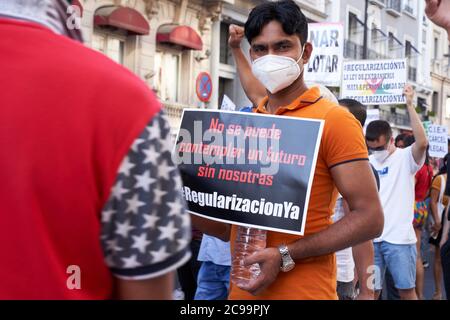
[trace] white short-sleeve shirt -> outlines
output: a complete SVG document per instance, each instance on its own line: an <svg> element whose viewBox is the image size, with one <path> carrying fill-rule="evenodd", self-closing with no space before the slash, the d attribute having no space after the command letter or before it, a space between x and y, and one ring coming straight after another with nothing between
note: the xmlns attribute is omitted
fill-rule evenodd
<svg viewBox="0 0 450 320"><path fill-rule="evenodd" d="M352 247L351 247L335 252L336 257L337 271L337 281L342 282L350 282L354 280L354 271L355 265L353 257ZM341 195L339 195L336 201L334 212L333 221L336 222L343 218L345 214L343 206L343 199Z"/></svg>
<svg viewBox="0 0 450 320"><path fill-rule="evenodd" d="M384 241L395 244L412 244L416 243L416 238L412 223L414 216L415 186L415 174L424 165L425 155L419 164L414 159L411 146L404 149L397 148L395 152L388 157L384 162L380 163L372 156L369 157L370 162L378 172L380 180L380 189L379 193L384 213L384 229L381 236L373 241L378 242Z"/></svg>

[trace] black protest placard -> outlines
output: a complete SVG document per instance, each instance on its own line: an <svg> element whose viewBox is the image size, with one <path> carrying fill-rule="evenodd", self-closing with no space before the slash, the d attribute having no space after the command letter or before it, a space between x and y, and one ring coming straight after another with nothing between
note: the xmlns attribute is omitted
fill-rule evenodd
<svg viewBox="0 0 450 320"><path fill-rule="evenodd" d="M183 183L183 193L191 213L212 219L234 224L257 227L264 229L300 235L304 233L307 209L323 126L323 120L304 119L291 117L273 116L249 113L197 110L184 110L179 133L177 137L174 158L179 165Z"/></svg>

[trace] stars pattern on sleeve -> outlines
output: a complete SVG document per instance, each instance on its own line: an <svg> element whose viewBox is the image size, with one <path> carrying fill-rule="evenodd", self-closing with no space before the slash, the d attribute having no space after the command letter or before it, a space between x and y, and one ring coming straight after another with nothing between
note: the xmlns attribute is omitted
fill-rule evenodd
<svg viewBox="0 0 450 320"><path fill-rule="evenodd" d="M122 162L109 199L104 207L101 218L102 226L101 240L106 262L116 276L135 279L150 278L173 270L190 258L189 244L191 233L190 219L189 215L185 210L185 204L181 191L181 180L178 170L171 157L172 145L170 134L170 128L164 114L161 112L154 116L148 125L130 147L129 152Z"/></svg>

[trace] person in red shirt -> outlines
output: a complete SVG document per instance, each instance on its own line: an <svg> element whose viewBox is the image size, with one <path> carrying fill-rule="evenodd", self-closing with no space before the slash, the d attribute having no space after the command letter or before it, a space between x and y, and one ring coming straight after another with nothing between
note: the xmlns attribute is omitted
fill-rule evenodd
<svg viewBox="0 0 450 320"><path fill-rule="evenodd" d="M2 257L0 268L0 299L171 299L174 285L174 271L189 259L190 221L181 192L181 180L177 169L171 158L170 128L159 103L144 82L115 62L73 40L80 33L66 28L67 1L59 0L20 1L19 0L0 1L0 86L2 90L0 106L0 250Z"/></svg>

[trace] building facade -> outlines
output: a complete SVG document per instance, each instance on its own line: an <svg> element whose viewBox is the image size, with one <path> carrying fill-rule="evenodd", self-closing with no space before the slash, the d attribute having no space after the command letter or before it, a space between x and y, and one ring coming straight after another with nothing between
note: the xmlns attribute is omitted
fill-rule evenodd
<svg viewBox="0 0 450 320"><path fill-rule="evenodd" d="M208 108L215 109L219 107L225 94L240 108L251 104L242 89L228 44L229 24L244 25L253 6L269 0L76 0L82 8L82 29L86 45L104 53L136 74L152 88L165 107L174 129L178 126L183 109L189 107ZM450 122L450 87L447 39L444 31L434 26L424 15L424 2L419 0L368 0L367 15L367 59L407 58L408 67L408 81L414 85L418 94L416 103L423 119L443 123ZM296 0L309 22L343 22L345 30L345 59L356 60L364 58L364 39L365 1L355 0ZM405 107L380 106L380 115L398 129L410 129ZM210 73L212 82L212 94L208 103L201 102L196 95L196 78L202 72ZM248 55L249 45L244 39L241 47Z"/></svg>
<svg viewBox="0 0 450 320"><path fill-rule="evenodd" d="M430 102L431 108L435 122L450 127L450 44L449 44L446 31L430 22L427 22L428 29L427 40L430 56L430 67L433 93Z"/></svg>
<svg viewBox="0 0 450 320"><path fill-rule="evenodd" d="M367 0L367 59L390 59L405 58L408 66L407 81L415 87L417 94L417 108L423 120L427 120L431 109L429 104L432 94L432 86L429 65L429 50L427 50L426 35L427 27L424 23L424 6L423 1L413 0ZM364 55L364 25L366 10L366 1L350 0L341 0L339 5L340 11L339 20L345 22L345 54L346 59L354 60L363 59ZM390 122L392 126L400 131L410 129L409 120L405 106L387 106L379 106L381 118Z"/></svg>
<svg viewBox="0 0 450 320"><path fill-rule="evenodd" d="M219 108L225 93L240 108L251 104L241 87L228 43L228 29L230 24L244 25L249 13L254 6L268 0L75 0L73 4L78 4L82 10L81 26L86 45L105 54L137 75L152 88L163 104L170 117L173 128L178 126L183 109L188 107L211 108ZM336 1L325 0L297 0L300 6L310 22L328 21ZM196 76L202 72L207 72L211 75L213 91L209 102L204 103L199 100L196 94ZM242 45L244 52L248 53L249 45L244 39Z"/></svg>
<svg viewBox="0 0 450 320"><path fill-rule="evenodd" d="M198 100L195 88L197 75L201 72L210 72L211 38L211 29L214 19L217 19L217 3L205 0L77 0L82 8L81 26L86 45L105 54L137 75L154 91L164 106L171 120L172 127L176 129L184 107L206 107L203 103Z"/></svg>

